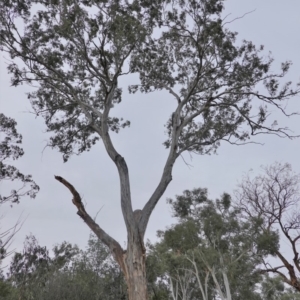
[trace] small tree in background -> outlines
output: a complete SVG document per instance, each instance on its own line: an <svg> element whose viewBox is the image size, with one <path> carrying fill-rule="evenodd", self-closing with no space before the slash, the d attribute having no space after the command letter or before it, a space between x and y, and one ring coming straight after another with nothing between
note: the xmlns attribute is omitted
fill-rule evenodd
<svg viewBox="0 0 300 300"><path fill-rule="evenodd" d="M2 284L6 289L5 294L0 292L0 299L11 300L27 299L38 300L59 300L63 299L68 300L96 299L115 300L115 299L126 300L126 286L121 272L117 265L113 260L105 245L93 235L90 235L87 248L84 250L79 249L76 245L64 242L54 247L52 253L45 247L41 246L33 235L26 237L23 251L15 253L11 262L9 268L6 278L3 279Z"/></svg>
<svg viewBox="0 0 300 300"><path fill-rule="evenodd" d="M185 1L157 0L152 1L140 0L133 1L111 0L70 0L66 1L22 0L18 1L4 0L0 10L0 47L14 61L7 65L13 87L24 83L37 86L34 92L29 93L28 97L36 114L44 118L48 131L52 133L49 144L61 152L65 161L74 153L79 154L90 149L100 138L109 156L116 166L119 174L121 207L127 231L127 249L125 250L92 219L83 206L79 193L68 181L59 176L54 177L69 189L74 196L73 201L78 210L78 214L110 250L125 276L130 300L147 299L144 236L150 216L172 179L172 172L176 159L185 151L200 154L214 153L223 140L234 144L246 144L251 136L265 133L288 137L287 128L278 126L276 122L270 122L268 108L276 109L284 115L289 115L285 110L285 101L299 93L299 88L293 89L290 82L281 84L280 79L284 77L290 66L290 62L283 62L279 74L271 71L272 58L262 56L263 45L257 48L252 42L244 41L239 47L235 43L236 34L225 28L225 22L221 15L225 5L222 0ZM158 184L150 198L141 204L141 209L133 210L131 198L129 174L125 159L114 146L110 134L128 126L129 122L113 116L113 107L122 101L122 89L118 83L121 77L137 72L140 81L128 87L131 93L139 91L143 93L164 90L168 91L174 99L175 109L170 109L170 118L166 121L167 139L164 144L168 151L168 156Z"/></svg>
<svg viewBox="0 0 300 300"><path fill-rule="evenodd" d="M213 201L208 198L207 190L199 188L191 191L187 190L173 199L168 199L173 211L173 216L178 219L175 224L163 231L158 231L159 242L152 244L148 242L149 253L147 258L148 270L149 290L153 292L153 299L182 299L191 300L195 299L208 300L217 298L225 300L238 299L269 300L300 299L299 289L291 284L293 279L290 275L299 276L296 270L291 275L290 271L293 267L292 263L297 253L297 232L295 218L297 213L299 176L291 171L291 165L277 163L269 167L264 168L267 174L256 177L253 181L246 177L240 187L241 189L237 195L240 202L231 204L231 197L227 194L223 194L220 200ZM280 222L284 224L295 244L290 252L286 249L280 250L280 241L284 241L287 235L281 233ZM269 262L271 256L273 262L276 257L281 260L282 265L276 264L273 268ZM293 219L294 229L290 226ZM260 210L254 209L259 206ZM287 244L282 242L283 247Z"/></svg>
<svg viewBox="0 0 300 300"><path fill-rule="evenodd" d="M155 268L157 277L169 282L168 289L173 299L197 299L210 300L216 297L223 300L240 299L263 299L256 287L263 280L258 270L261 259L272 253L279 247L278 236L274 235L269 241L263 245L255 243L263 238L259 232L256 223L244 219L239 209L232 206L229 194L223 194L220 199L213 201L208 198L207 190L199 188L191 191L186 190L174 200L170 199L168 201L171 205L175 216L179 222L164 231L158 231L160 241L153 245L149 245L150 249L149 257L155 267L158 263L159 267Z"/></svg>
<svg viewBox="0 0 300 300"><path fill-rule="evenodd" d="M253 220L258 220L260 224L260 230L268 237L279 232L285 242L283 245L289 245L289 252L278 249L273 252L280 262L279 264L272 263L267 260L264 261L264 269L260 272L278 275L286 283L300 292L300 258L299 258L300 220L299 206L300 202L299 183L300 185L300 175L292 172L291 165L276 163L272 165L264 168L264 174L258 176L252 179L248 176L244 178L237 193L239 204L249 218ZM268 242L267 239L261 242Z"/></svg>

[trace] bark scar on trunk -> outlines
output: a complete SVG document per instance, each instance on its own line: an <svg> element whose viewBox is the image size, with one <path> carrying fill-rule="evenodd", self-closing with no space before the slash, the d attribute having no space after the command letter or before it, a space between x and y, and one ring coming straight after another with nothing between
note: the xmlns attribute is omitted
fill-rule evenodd
<svg viewBox="0 0 300 300"><path fill-rule="evenodd" d="M142 210L140 209L136 209L133 213L134 218L136 223L136 225L138 229L139 240L142 250L144 256L146 252L146 249L144 245L143 237L140 232L139 227L139 222L142 216Z"/></svg>

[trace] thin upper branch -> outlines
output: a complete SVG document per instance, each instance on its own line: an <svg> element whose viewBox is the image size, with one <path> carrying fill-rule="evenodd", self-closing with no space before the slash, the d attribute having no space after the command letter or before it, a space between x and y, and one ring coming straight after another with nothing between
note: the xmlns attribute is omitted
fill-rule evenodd
<svg viewBox="0 0 300 300"><path fill-rule="evenodd" d="M180 135L183 128L180 124L180 116L183 106L183 102L180 102L177 107L173 115L173 127L171 141L170 149L168 157L164 167L162 176L155 190L145 205L142 211L142 216L139 223L139 230L142 237L144 236L150 216L157 203L167 188L172 179L172 172L174 164L179 155L180 155L177 150L178 146L178 140Z"/></svg>

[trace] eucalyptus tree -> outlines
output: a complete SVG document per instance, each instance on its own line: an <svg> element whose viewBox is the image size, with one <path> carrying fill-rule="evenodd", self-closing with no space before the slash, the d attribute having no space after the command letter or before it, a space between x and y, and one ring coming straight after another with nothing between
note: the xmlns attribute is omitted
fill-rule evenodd
<svg viewBox="0 0 300 300"><path fill-rule="evenodd" d="M160 241L153 245L149 244L149 252L148 256L151 260L153 265L161 265L154 268L156 277L170 283L167 287L173 299L184 299L188 300L199 299L203 300L216 299L228 300L237 299L251 299L259 300L263 299L259 291L259 285L263 278L259 267L262 258L274 253L279 247L278 236L274 235L266 241L266 237L260 233L257 223L246 220L239 209L232 207L231 198L228 194L223 194L219 200L213 201L209 199L206 189L197 188L191 191L187 190L181 195L176 196L175 200L169 199L169 203L172 205L174 216L178 218L178 222L164 231L159 231Z"/></svg>
<svg viewBox="0 0 300 300"><path fill-rule="evenodd" d="M147 299L144 236L150 216L172 179L172 169L177 158L185 151L201 154L214 153L223 141L236 144L245 144L251 136L264 133L290 137L285 128L269 121L269 108L276 109L286 116L285 101L299 93L299 87L291 88L291 82L282 83L281 79L288 71L291 62L283 62L279 73L271 71L272 58L263 56L263 46L257 47L250 41L244 41L239 46L235 42L237 33L228 30L222 14L224 7L224 0L187 1L183 0L126 1L122 0L22 0L18 1L4 0L0 10L1 41L0 46L3 51L8 53L12 61L8 66L13 87L25 83L37 88L27 95L36 114L42 116L50 133L49 146L59 149L65 161L73 154L87 151L101 138L108 155L117 167L121 188L120 195L122 212L127 231L127 249L125 250L92 219L83 206L79 193L67 180L59 176L54 177L69 189L74 196L73 203L78 209L78 214L103 242L107 245L123 272L127 282L129 299ZM118 83L121 77L133 73L139 74L139 81L128 87L131 93L167 90L174 99L175 109L170 107L170 118L166 120L167 138L164 144L169 154L156 188L140 209L133 211L128 168L125 158L118 151L111 140L111 133L128 126L130 122L113 116L113 107L122 101L122 89Z"/></svg>

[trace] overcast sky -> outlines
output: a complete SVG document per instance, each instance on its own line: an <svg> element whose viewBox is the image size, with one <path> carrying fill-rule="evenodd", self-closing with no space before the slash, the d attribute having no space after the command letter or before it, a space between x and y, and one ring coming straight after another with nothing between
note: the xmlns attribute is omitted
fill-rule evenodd
<svg viewBox="0 0 300 300"><path fill-rule="evenodd" d="M41 189L36 199L22 199L21 203L11 208L7 205L1 207L2 220L0 225L3 231L14 224L22 213L27 218L22 228L14 239L13 247L21 251L25 236L31 233L37 237L41 245L45 245L49 248L65 240L85 247L90 230L77 215L75 206L71 202L72 197L68 190L54 179L54 175L60 175L72 183L81 194L89 214L94 217L100 208L97 220L98 224L124 246L126 239L126 233L120 207L119 183L116 167L105 152L101 140L91 151L79 156L74 156L67 163L63 163L62 156L55 150L47 148L43 151L47 141L43 120L27 112L32 110L25 94L29 89L25 85L17 88L10 87L10 80L6 70L4 54L0 52L0 89L1 111L17 120L19 132L23 135L23 147L26 153L20 160L14 163L24 174L32 174ZM179 157L173 171L173 180L152 214L146 234L146 239L156 240L156 231L176 222L171 217L170 207L166 203L166 199L180 193L184 190L199 187L207 187L211 198L215 198L224 192L232 193L241 177L252 168L252 174L259 174L261 165L271 164L276 161L291 163L295 172L300 173L300 139L291 140L265 135L254 140L265 145L234 146L223 143L218 151L218 155L189 157L186 153L183 158L193 166L189 167ZM133 205L134 209L142 208L154 190L161 176L167 153L162 144L166 138L164 126L174 107L174 101L168 93L162 92L145 95L137 94L133 96L124 91L123 101L113 113L131 121L131 126L113 137L117 150L126 160L129 168ZM286 80L300 82L300 0L230 0L225 1L226 9L224 15L231 13L227 20L233 19L253 10L255 11L228 25L230 29L239 33L238 39L252 40L256 45L265 44L266 55L270 50L275 60L272 70L279 71L280 63L286 60L294 61ZM300 134L300 116L287 119L275 113L271 118L278 121L280 125L287 125L296 134ZM300 112L300 96L290 101L287 110ZM130 77L124 84L130 83ZM0 188L4 189L3 182Z"/></svg>

